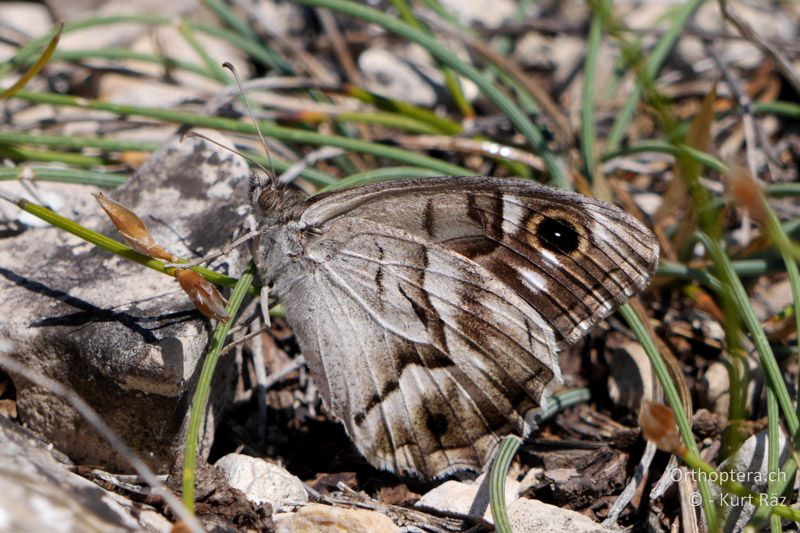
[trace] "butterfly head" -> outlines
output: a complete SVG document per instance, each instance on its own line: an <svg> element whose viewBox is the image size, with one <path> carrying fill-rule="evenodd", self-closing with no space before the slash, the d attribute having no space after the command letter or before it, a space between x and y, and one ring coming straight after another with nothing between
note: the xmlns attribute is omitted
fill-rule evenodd
<svg viewBox="0 0 800 533"><path fill-rule="evenodd" d="M251 179L249 197L257 216L264 225L282 224L289 220L298 218L304 209L306 200L305 195L300 191L280 183L273 176L265 180L259 177L255 176Z"/></svg>
<svg viewBox="0 0 800 533"><path fill-rule="evenodd" d="M290 272L295 265L294 259L301 255L302 249L301 242L302 238L299 219L307 206L306 197L301 191L281 183L273 178L264 180L255 177L251 180L249 197L261 229L257 249L257 262L262 282L269 283L279 278L286 280L295 278ZM277 293L281 294L280 287L276 287Z"/></svg>

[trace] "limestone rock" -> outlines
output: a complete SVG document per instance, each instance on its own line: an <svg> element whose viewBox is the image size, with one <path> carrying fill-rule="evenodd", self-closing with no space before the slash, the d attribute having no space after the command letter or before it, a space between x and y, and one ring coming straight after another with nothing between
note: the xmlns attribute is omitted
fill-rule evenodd
<svg viewBox="0 0 800 533"><path fill-rule="evenodd" d="M285 504L298 503L304 503L308 501L308 496L302 481L280 466L262 459L241 454L231 453L223 457L216 462L215 466L223 471L228 481L231 486L242 491L250 501L259 504L266 502L270 503L275 511Z"/></svg>
<svg viewBox="0 0 800 533"><path fill-rule="evenodd" d="M608 380L608 389L610 398L617 406L626 408L631 412L638 412L642 399L652 399L652 371L650 361L641 345L634 342L627 342L607 355L610 372Z"/></svg>
<svg viewBox="0 0 800 533"><path fill-rule="evenodd" d="M461 22L467 25L479 25L489 29L498 29L503 23L511 21L517 8L516 3L510 0L475 0L467 2L456 0L443 0L442 3L445 8L461 20Z"/></svg>
<svg viewBox="0 0 800 533"><path fill-rule="evenodd" d="M758 497L761 503L787 503L782 497L778 496L771 500L765 495L770 481L784 481L777 472L770 473L768 467L768 431L764 430L747 439L736 452L720 464L718 470L722 476L740 483L757 493L765 494L761 496L739 497L721 490L712 478L708 478L712 493L722 511L722 531L742 531L749 521L756 508L754 503ZM783 464L791 453L791 445L783 431L780 431L778 442L779 457L778 464Z"/></svg>
<svg viewBox="0 0 800 533"><path fill-rule="evenodd" d="M40 372L69 386L93 407L110 426L155 469L164 470L172 460L173 450L181 445L185 416L211 328L209 321L200 316L173 279L101 250L63 231L50 227L30 228L0 242L0 350ZM133 209L146 222L157 241L179 256L192 258L228 242L249 211L246 199L249 170L240 158L195 138L163 146L128 183L106 194ZM77 462L99 464L107 469L129 469L125 461L70 407L47 391L12 375L18 391L19 418L30 428L43 435ZM232 358L222 358L215 374L214 389L202 449L208 450L215 416L232 397L235 376ZM86 191L78 204L64 206L61 212L91 229L120 238L103 212ZM218 268L236 276L245 265L241 252L235 252L219 261ZM39 191L48 191L49 184L38 184Z"/></svg>
<svg viewBox="0 0 800 533"><path fill-rule="evenodd" d="M524 498L520 498L511 504L508 509L509 519L512 531L516 533L560 533L564 532L577 533L612 533L616 530L606 528L577 512L568 509L564 509L535 500Z"/></svg>
<svg viewBox="0 0 800 533"><path fill-rule="evenodd" d="M276 533L399 533L400 529L387 517L375 511L341 508L318 504L313 504L303 507L296 512L273 515Z"/></svg>
<svg viewBox="0 0 800 533"><path fill-rule="evenodd" d="M420 106L431 107L442 103L449 98L440 69L435 64L429 54L420 45L410 44L411 45L394 47L390 50L379 47L369 47L359 55L358 65L364 75L365 85L369 90L388 97L413 103ZM478 95L478 90L472 81L461 78L460 82L465 98L473 102ZM468 55L455 43L452 48L454 52L469 62Z"/></svg>
<svg viewBox="0 0 800 533"><path fill-rule="evenodd" d="M493 524L493 522L489 505L489 480L485 473L472 482L465 482L450 480L436 487L427 493L417 502L415 506L463 516L472 516L481 517ZM519 498L519 482L512 479L506 479L505 496L507 506Z"/></svg>
<svg viewBox="0 0 800 533"><path fill-rule="evenodd" d="M113 533L143 530L157 532L170 532L172 525L168 520L148 506L128 501L126 506L120 497L69 471L66 466L55 459L44 443L38 441L22 428L4 417L0 417L0 492L3 496L0 500L0 531L38 531L69 532L73 531Z"/></svg>

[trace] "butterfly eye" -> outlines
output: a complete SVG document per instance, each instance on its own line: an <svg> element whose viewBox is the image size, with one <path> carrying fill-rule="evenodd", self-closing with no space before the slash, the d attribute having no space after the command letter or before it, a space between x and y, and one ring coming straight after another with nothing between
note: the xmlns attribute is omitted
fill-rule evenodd
<svg viewBox="0 0 800 533"><path fill-rule="evenodd" d="M563 219L545 216L541 219L536 227L535 233L541 245L553 252L561 254L569 254L578 249L580 245L581 236L571 223Z"/></svg>
<svg viewBox="0 0 800 533"><path fill-rule="evenodd" d="M270 189L262 189L258 196L257 200L258 208L259 206L264 213L270 213L275 207L279 198L275 191Z"/></svg>

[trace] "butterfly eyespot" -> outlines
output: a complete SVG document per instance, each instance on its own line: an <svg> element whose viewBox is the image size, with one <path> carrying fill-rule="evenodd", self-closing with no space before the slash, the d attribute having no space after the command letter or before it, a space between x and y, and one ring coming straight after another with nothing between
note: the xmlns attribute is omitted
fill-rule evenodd
<svg viewBox="0 0 800 533"><path fill-rule="evenodd" d="M541 245L551 251L561 254L568 254L578 249L580 245L581 236L571 223L561 218L543 217L536 226L535 230L535 234Z"/></svg>
<svg viewBox="0 0 800 533"><path fill-rule="evenodd" d="M447 433L449 425L447 417L445 415L438 413L430 413L426 418L426 425L433 435L441 436Z"/></svg>

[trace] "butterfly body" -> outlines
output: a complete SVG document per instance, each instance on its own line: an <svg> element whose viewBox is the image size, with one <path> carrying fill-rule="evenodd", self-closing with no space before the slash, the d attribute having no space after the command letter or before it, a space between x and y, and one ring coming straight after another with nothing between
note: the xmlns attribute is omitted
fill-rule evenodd
<svg viewBox="0 0 800 533"><path fill-rule="evenodd" d="M274 184L256 189L251 195L264 224L258 258L260 275L279 297L326 406L342 422L359 450L375 466L404 474L432 478L463 469L480 470L489 461L500 438L507 433L527 434L531 428L524 415L530 408L543 403L551 387L560 381L557 353L648 283L658 259L658 247L652 234L635 219L609 204L521 180L480 177L444 177L386 182L318 195L309 199Z"/></svg>

